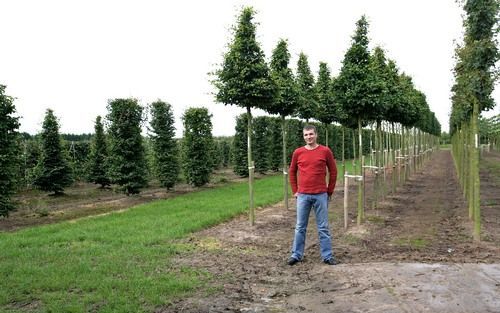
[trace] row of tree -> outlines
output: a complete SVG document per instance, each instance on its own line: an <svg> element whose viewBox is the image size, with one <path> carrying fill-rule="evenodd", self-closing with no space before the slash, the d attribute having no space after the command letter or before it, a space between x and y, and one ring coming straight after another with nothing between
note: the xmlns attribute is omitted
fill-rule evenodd
<svg viewBox="0 0 500 313"><path fill-rule="evenodd" d="M500 114L487 118L482 118L479 120L479 124L480 142L485 145L496 150L500 150Z"/></svg>
<svg viewBox="0 0 500 313"><path fill-rule="evenodd" d="M149 137L145 139L141 134L141 126L145 120L143 109L136 99L116 99L109 101L106 119L107 130L104 129L103 120L99 115L96 119L94 135L76 143L64 141L59 133L59 123L53 111L48 108L43 123L41 133L33 138L18 133L19 124L12 98L4 94L5 86L0 86L0 148L0 192L0 216L6 216L14 207L10 198L19 185L19 181L29 179L31 184L38 189L52 192L56 195L60 194L78 178L74 173L74 169L81 171L86 179L103 187L113 184L126 194L134 194L147 185L150 177L155 177L164 188L171 189L177 183L181 171L186 182L195 186L201 186L207 183L213 170L219 166L228 166L230 158L230 141L226 139L215 141L212 135L212 127L211 116L206 108L190 108L183 114L184 134L182 140L175 139L174 119L171 106L161 100L150 104L151 117L148 129ZM150 161L146 160L148 147L150 151Z"/></svg>
<svg viewBox="0 0 500 313"><path fill-rule="evenodd" d="M456 64L454 69L455 83L452 88L452 108L450 118L450 133L452 137L453 153L459 179L463 187L464 193L469 205L469 216L474 222L474 238L480 241L481 229L480 203L479 160L479 117L481 112L491 110L495 105L494 100L491 95L498 78L496 64L500 57L496 37L498 33L498 27L500 4L497 0L466 0L464 7L465 13L464 25L465 31L463 44L456 48Z"/></svg>
<svg viewBox="0 0 500 313"><path fill-rule="evenodd" d="M435 116L430 110L424 94L415 88L410 76L399 72L395 62L386 58L385 53L381 48L377 48L371 53L368 47L368 23L364 15L357 23L351 46L345 55L341 71L337 77L332 77L326 63L320 62L317 80L312 74L305 53L300 53L295 76L289 66L290 57L287 40L280 40L273 51L269 65L265 62L265 56L256 39L256 28L253 22L254 10L250 7L245 7L242 11L233 30L233 36L220 68L215 71L213 83L217 90L216 101L228 105L236 105L246 109L248 130L247 137L247 161L249 173L250 213L250 222L254 224L253 193L253 177L254 167L252 148L252 108L259 108L271 114L279 115L282 123L282 159L284 198L286 208L288 206L286 128L287 116L295 116L308 121L314 119L328 127L334 122L348 128L358 128L359 159L360 171L363 165L361 157L363 153L362 128L372 122L376 122L379 139L382 121L388 121L393 124L400 124L403 131L416 127L427 133L440 135L440 125ZM363 219L362 195L363 187L361 183L359 187L358 222Z"/></svg>

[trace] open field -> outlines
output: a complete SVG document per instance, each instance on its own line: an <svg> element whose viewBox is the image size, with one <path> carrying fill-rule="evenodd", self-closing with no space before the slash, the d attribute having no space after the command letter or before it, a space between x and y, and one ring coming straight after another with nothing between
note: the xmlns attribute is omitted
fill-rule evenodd
<svg viewBox="0 0 500 313"><path fill-rule="evenodd" d="M347 311L400 312L413 308L420 313L438 308L443 312L458 312L449 309L449 305L462 305L462 312L495 312L495 294L499 294L500 252L500 182L499 153L483 154L481 174L483 219L483 242L474 243L466 205L453 174L453 164L449 151L437 151L420 172L416 173L393 195L389 195L375 211L367 205L366 223L360 227L355 226L355 211L356 187L351 185L350 218L351 224L347 230L343 230L342 207L342 186L338 186L330 210L335 254L343 264L330 268L321 263L313 218L310 223L305 260L292 268L285 264L293 237L295 210L284 211L281 199L282 176L267 176L256 180L257 224L250 228L245 212L247 205L247 186L243 181L228 183L226 179L220 179L218 187L172 193L173 197L157 201L150 195L127 201L150 200L127 210L114 208L104 210L105 215L84 217L50 225L44 225L0 233L0 268L2 279L0 283L0 312L310 312L343 312ZM476 289L482 290L472 302L470 290L464 287L475 279L484 279ZM368 205L371 199L373 177L367 178ZM53 210L63 207L63 200L54 199ZM425 283L431 280L435 283L432 288ZM478 268L473 263L486 263ZM426 297L438 299L430 303Z"/></svg>

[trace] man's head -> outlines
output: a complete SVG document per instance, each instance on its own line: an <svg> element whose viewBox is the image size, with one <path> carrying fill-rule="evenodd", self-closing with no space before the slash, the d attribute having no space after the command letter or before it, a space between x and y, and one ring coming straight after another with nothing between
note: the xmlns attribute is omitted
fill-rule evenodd
<svg viewBox="0 0 500 313"><path fill-rule="evenodd" d="M317 142L317 131L315 126L311 125L305 125L303 129L303 137L307 145L311 146L315 146Z"/></svg>

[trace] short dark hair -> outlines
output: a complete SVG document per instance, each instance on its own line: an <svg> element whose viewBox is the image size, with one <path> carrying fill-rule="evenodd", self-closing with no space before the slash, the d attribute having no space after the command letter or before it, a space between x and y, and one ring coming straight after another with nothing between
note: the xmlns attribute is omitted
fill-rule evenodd
<svg viewBox="0 0 500 313"><path fill-rule="evenodd" d="M316 126L308 124L303 127L303 131L306 130L313 130L315 134L317 134L317 130Z"/></svg>

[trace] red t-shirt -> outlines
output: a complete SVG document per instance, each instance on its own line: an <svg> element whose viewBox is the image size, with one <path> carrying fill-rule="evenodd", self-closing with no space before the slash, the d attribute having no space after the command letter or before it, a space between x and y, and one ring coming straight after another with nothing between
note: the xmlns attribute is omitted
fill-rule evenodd
<svg viewBox="0 0 500 313"><path fill-rule="evenodd" d="M292 159L289 170L291 187L294 194L297 192L311 194L316 194L326 192L330 195L332 195L335 188L337 173L336 163L332 152L329 148L319 144L315 149L309 150L304 147L297 148L292 155ZM328 185L326 183L327 166L330 173ZM297 178L297 172L299 172L298 179Z"/></svg>

